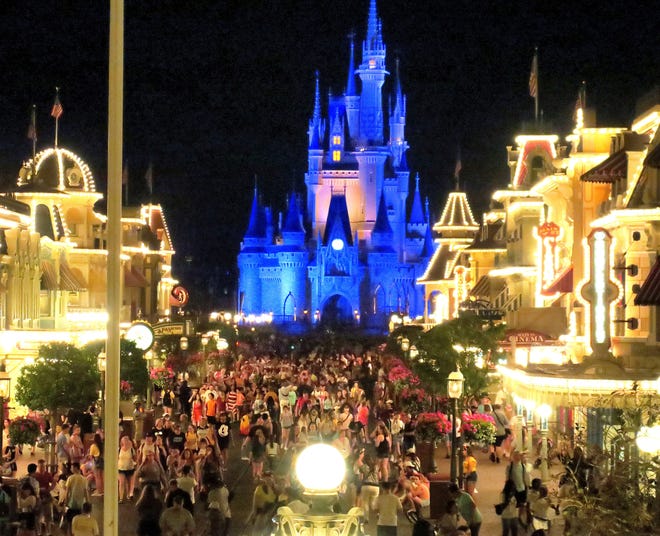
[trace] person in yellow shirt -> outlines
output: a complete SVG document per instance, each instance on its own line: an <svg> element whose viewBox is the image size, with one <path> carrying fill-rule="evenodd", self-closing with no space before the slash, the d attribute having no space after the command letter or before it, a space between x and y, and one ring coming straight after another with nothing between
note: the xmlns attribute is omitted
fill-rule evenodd
<svg viewBox="0 0 660 536"><path fill-rule="evenodd" d="M473 496L477 493L476 486L478 476L477 473L477 461L472 452L471 447L467 445L463 447L463 464L464 486L466 492Z"/></svg>
<svg viewBox="0 0 660 536"><path fill-rule="evenodd" d="M81 513L73 517L71 528L72 534L74 536L99 536L100 532L98 524L95 518L91 516L92 509L92 505L87 502L83 504Z"/></svg>

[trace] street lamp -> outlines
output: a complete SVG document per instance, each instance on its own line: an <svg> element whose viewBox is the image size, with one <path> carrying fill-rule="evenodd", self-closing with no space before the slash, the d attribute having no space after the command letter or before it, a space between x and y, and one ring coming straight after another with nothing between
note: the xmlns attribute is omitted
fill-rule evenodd
<svg viewBox="0 0 660 536"><path fill-rule="evenodd" d="M151 349L144 352L143 357L147 362L147 367L149 374L147 385L146 402L146 410L152 410L152 404L153 392L151 376L151 371L153 364L154 353Z"/></svg>
<svg viewBox="0 0 660 536"><path fill-rule="evenodd" d="M549 481L548 454L548 431L549 427L548 424L549 418L552 412L552 408L546 404L542 404L536 409L540 419L541 445L541 478L543 482Z"/></svg>
<svg viewBox="0 0 660 536"><path fill-rule="evenodd" d="M103 416L103 405L104 393L105 389L104 387L106 366L107 364L107 356L105 350L101 350L97 356L97 366L100 373L101 387L99 391L98 408L99 421Z"/></svg>
<svg viewBox="0 0 660 536"><path fill-rule="evenodd" d="M206 375L207 381L210 381L211 367L210 361L208 363L206 358L207 354L207 346L210 339L208 333L206 333L201 335L201 341L203 352L203 361L206 368Z"/></svg>
<svg viewBox="0 0 660 536"><path fill-rule="evenodd" d="M6 370L0 370L0 453L2 453L4 448L2 436L4 432L5 410L5 404L10 398L10 385L11 379Z"/></svg>
<svg viewBox="0 0 660 536"><path fill-rule="evenodd" d="M352 534L358 536L364 534L362 527L362 508L353 508L346 514L336 514L331 509L337 498L337 492L345 477L345 461L337 449L327 444L319 443L308 447L301 452L296 462L295 471L297 478L305 490L304 494L311 504L310 510L304 515L295 514L288 506L280 507L275 518L278 527L272 534L292 536L319 536L329 534Z"/></svg>
<svg viewBox="0 0 660 536"><path fill-rule="evenodd" d="M448 377L448 394L452 401L451 444L451 455L450 480L455 483L457 480L458 471L457 448L457 436L456 432L457 414L457 409L458 399L462 397L463 392L464 376L459 370L450 373Z"/></svg>

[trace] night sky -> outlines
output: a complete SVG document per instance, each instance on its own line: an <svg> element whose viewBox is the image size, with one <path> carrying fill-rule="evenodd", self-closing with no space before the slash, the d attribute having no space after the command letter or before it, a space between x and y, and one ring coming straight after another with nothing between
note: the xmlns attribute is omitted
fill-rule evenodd
<svg viewBox="0 0 660 536"><path fill-rule="evenodd" d="M265 202L282 211L287 190L303 192L307 153L307 123L313 108L314 70L319 69L324 100L329 90L340 95L346 83L349 32L356 31L358 53L366 28L368 0L189 2L166 0L126 0L124 155L129 167L129 196L132 204L149 199L143 175L153 161L154 201L164 204L177 255L174 274L191 289L200 307L207 305L201 295L207 282L213 280L214 306L225 289L231 295L239 242L246 228L255 173ZM545 118L563 138L569 131L579 83L586 79L588 105L597 109L598 126L630 126L638 99L659 83L660 18L647 2L504 1L380 0L378 4L391 73L398 55L403 89L408 96L407 139L412 192L414 173L420 172L422 194L430 197L432 211L438 214L452 180L458 146L462 155L462 179L477 215L486 208L491 191L507 184L506 150L524 121L533 120L533 101L528 94L528 81L534 46L539 46L540 104ZM30 156L30 141L26 138L31 103L37 104L38 149L53 145L54 127L50 114L55 86L60 86L64 114L60 121L60 145L74 151L89 164L101 189L106 184L107 76L109 1L2 0L0 7L0 108L4 113L0 135L0 182L6 190L13 182L22 161Z"/></svg>

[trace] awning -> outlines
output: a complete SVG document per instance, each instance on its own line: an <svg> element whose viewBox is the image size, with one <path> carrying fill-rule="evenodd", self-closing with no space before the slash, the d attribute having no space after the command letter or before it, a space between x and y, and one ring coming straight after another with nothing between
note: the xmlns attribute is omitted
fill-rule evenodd
<svg viewBox="0 0 660 536"><path fill-rule="evenodd" d="M470 291L470 296L479 297L485 297L489 298L493 295L497 295L503 290L507 283L503 279L493 278L487 275L484 275L479 279L475 285Z"/></svg>
<svg viewBox="0 0 660 536"><path fill-rule="evenodd" d="M616 152L599 164L582 175L580 180L588 182L607 183L612 183L627 176L627 170L628 158L625 150L621 150Z"/></svg>
<svg viewBox="0 0 660 536"><path fill-rule="evenodd" d="M124 283L125 287L130 287L141 288L150 286L148 282L140 270L134 267L129 268L125 266L124 271Z"/></svg>
<svg viewBox="0 0 660 536"><path fill-rule="evenodd" d="M644 165L649 167L656 168L660 168L660 144L656 144L656 145L647 155L644 161Z"/></svg>
<svg viewBox="0 0 660 536"><path fill-rule="evenodd" d="M79 291L86 290L87 286L81 275L76 274L75 272L66 262L62 261L60 264L60 290L71 291Z"/></svg>
<svg viewBox="0 0 660 536"><path fill-rule="evenodd" d="M656 306L660 305L660 258L659 256L651 269L646 279L642 285L634 300L634 305L651 306Z"/></svg>
<svg viewBox="0 0 660 536"><path fill-rule="evenodd" d="M50 261L45 260L41 262L41 269L42 273L40 286L41 290L55 291L59 290L57 278L57 274L53 265Z"/></svg>
<svg viewBox="0 0 660 536"><path fill-rule="evenodd" d="M541 292L542 295L550 296L556 293L569 293L573 291L573 266L571 265L560 273L550 285Z"/></svg>

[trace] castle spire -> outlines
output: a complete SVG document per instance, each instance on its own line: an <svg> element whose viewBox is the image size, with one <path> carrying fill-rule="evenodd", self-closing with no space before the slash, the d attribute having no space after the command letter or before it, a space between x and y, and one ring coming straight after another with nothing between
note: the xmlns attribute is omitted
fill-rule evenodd
<svg viewBox="0 0 660 536"><path fill-rule="evenodd" d="M357 95L355 80L354 50L354 43L355 33L351 32L349 35L350 45L350 54L348 72L346 88L345 96L353 96Z"/></svg>
<svg viewBox="0 0 660 536"><path fill-rule="evenodd" d="M321 115L321 101L320 94L319 71L317 70L315 74L316 81L315 84L315 101L312 119L310 120L308 133L309 135L309 149L320 149L322 141L322 132L324 129L324 124Z"/></svg>
<svg viewBox="0 0 660 536"><path fill-rule="evenodd" d="M384 190L381 190L381 195L380 197L377 215L373 230L373 233L387 234L392 235L393 231L389 221L385 199Z"/></svg>
<svg viewBox="0 0 660 536"><path fill-rule="evenodd" d="M426 228L426 230L424 238L424 242L420 256L423 258L431 258L435 251L435 246L433 238L431 221L429 207L429 202L428 197L425 200Z"/></svg>
<svg viewBox="0 0 660 536"><path fill-rule="evenodd" d="M264 235L264 229L262 229L262 220L260 212L258 189L256 183L256 179L255 177L254 195L251 208L248 228L245 235L246 238L262 238Z"/></svg>
<svg viewBox="0 0 660 536"><path fill-rule="evenodd" d="M299 209L297 199L295 192L292 192L289 198L286 218L282 230L284 232L300 232L304 233L304 228L302 227Z"/></svg>
<svg viewBox="0 0 660 536"><path fill-rule="evenodd" d="M396 70L395 93L395 101L394 116L398 118L406 116L405 103L405 98L402 92L399 68L400 61L397 56L396 63Z"/></svg>
<svg viewBox="0 0 660 536"><path fill-rule="evenodd" d="M417 173L415 179L416 184L409 223L421 225L425 223L420 193L419 188L419 173Z"/></svg>
<svg viewBox="0 0 660 536"><path fill-rule="evenodd" d="M366 42L367 46L373 47L377 44L380 39L379 29L379 22L377 13L376 0L371 0L369 10L367 30L367 37Z"/></svg>

